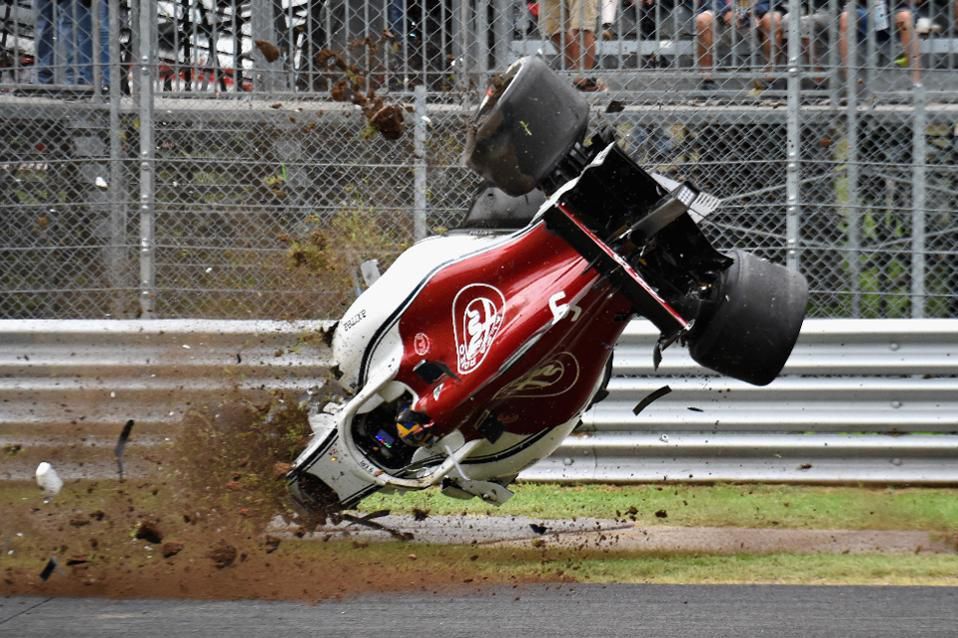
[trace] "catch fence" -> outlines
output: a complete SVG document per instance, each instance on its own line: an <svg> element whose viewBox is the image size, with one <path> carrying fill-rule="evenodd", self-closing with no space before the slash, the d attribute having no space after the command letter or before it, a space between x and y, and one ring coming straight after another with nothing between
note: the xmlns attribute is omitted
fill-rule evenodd
<svg viewBox="0 0 958 638"><path fill-rule="evenodd" d="M578 72L556 51L589 41L583 33L553 41L541 33L527 3L504 0L227 0L93 0L89 3L8 0L0 6L0 312L6 318L335 318L361 287L357 264L375 257L383 267L413 240L460 224L480 182L461 162L466 126L488 80L520 55L541 54L570 79L595 76L608 90L585 94L592 107L592 126L614 126L624 147L643 165L677 179L687 179L723 198L725 204L705 224L719 247L740 246L803 271L810 281L812 317L951 317L957 312L958 240L954 211L958 209L958 28L955 0L900 3L783 2L764 15L734 4L729 25L711 3L668 0L612 2L595 24L597 65L589 72Z"/></svg>

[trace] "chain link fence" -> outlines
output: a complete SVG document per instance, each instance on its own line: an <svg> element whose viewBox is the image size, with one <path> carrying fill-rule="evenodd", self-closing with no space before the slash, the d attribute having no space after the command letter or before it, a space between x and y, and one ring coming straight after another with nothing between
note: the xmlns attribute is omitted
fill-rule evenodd
<svg viewBox="0 0 958 638"><path fill-rule="evenodd" d="M361 286L357 265L375 257L383 267L415 240L459 225L481 183L461 162L466 125L488 79L521 55L540 54L582 88L593 107L592 126L612 126L637 162L677 179L687 179L726 200L706 226L719 247L740 246L804 271L811 285L810 317L942 317L958 315L958 236L954 212L958 209L958 1L948 0L886 4L881 0L753 2L749 0L595 0L595 20L552 0L246 0L4 0L0 9L0 314L9 318L181 317L254 318L337 317ZM554 14L582 28L545 34Z"/></svg>

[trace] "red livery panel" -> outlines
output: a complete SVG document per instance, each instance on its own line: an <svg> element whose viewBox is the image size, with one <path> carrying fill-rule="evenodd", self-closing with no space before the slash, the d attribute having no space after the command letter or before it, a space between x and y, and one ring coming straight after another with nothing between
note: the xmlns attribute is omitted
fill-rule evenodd
<svg viewBox="0 0 958 638"><path fill-rule="evenodd" d="M476 429L488 418L494 418L510 433L529 434L569 420L590 400L612 348L631 315L629 301L609 286L574 249L540 224L505 246L461 260L438 270L403 315L399 327L405 354L397 377L419 396L412 409L429 416L436 425L438 437L461 427L468 439L478 436ZM424 361L437 363L448 372L429 382L414 372L414 368Z"/></svg>

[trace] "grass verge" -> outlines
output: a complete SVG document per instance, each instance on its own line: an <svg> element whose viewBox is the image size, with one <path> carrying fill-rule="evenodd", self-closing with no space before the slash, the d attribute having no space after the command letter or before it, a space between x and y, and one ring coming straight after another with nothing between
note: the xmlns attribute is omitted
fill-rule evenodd
<svg viewBox="0 0 958 638"><path fill-rule="evenodd" d="M376 495L365 500L361 506L367 511L389 509L396 513L423 510L433 514L484 513L495 515L520 515L548 519L567 519L572 517L629 518L643 525L703 526L765 528L915 530L948 532L958 530L958 488L892 488L722 484L707 486L685 485L636 485L622 486L600 485L560 486L538 484L519 484L514 497L502 507L491 506L477 500L459 501L445 497L435 490L395 495Z"/></svg>

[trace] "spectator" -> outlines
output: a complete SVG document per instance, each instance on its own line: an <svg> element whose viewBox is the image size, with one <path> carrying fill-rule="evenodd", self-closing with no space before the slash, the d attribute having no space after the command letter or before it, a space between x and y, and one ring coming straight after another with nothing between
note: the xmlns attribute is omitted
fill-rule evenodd
<svg viewBox="0 0 958 638"><path fill-rule="evenodd" d="M593 77L588 77L588 72L595 68L596 54L596 43L595 30L598 18L598 0L541 0L539 4L540 32L549 37L563 57L564 68L577 70L583 73L574 80L575 88L587 92L601 91L605 88L602 82Z"/></svg>
<svg viewBox="0 0 958 638"><path fill-rule="evenodd" d="M895 29L898 33L904 52L906 65L911 69L913 81L919 82L921 73L917 38L914 32L914 16L907 3L897 5L894 11ZM858 43L866 43L869 28L874 29L876 41L884 45L890 40L890 36L886 5L881 0L875 4L877 10L869 17L868 0L857 0L856 9ZM843 66L848 68L848 11L844 10L839 16L839 51Z"/></svg>
<svg viewBox="0 0 958 638"><path fill-rule="evenodd" d="M50 84L56 81L55 74L56 42L62 42L65 59L64 84L92 85L94 81L93 58L92 15L89 2L82 0L34 0L34 8L36 16L35 43L37 82L41 84ZM99 41L97 64L102 68L100 80L103 86L109 85L109 12L107 0L92 0L97 10Z"/></svg>
<svg viewBox="0 0 958 638"><path fill-rule="evenodd" d="M827 41L829 26L834 23L834 14L830 9L830 3L834 0L808 0L807 7L807 13L800 17L800 35L803 49L808 55L809 63L816 72L824 72L824 58L827 50L819 50L819 43L823 40ZM817 87L824 83L817 79L813 84ZM845 0L835 0L838 7ZM786 25L789 14L785 14L784 19Z"/></svg>
<svg viewBox="0 0 958 638"><path fill-rule="evenodd" d="M760 34L768 71L773 67L782 50L782 13L779 7L780 0L759 0L751 8L733 5L732 0L714 0L711 4L707 3L700 6L695 17L696 55L699 68L703 70L703 79L699 87L705 90L712 90L716 87L712 74L714 59L714 29L716 13L720 19L723 30L734 28L747 33L751 29L757 27Z"/></svg>
<svg viewBox="0 0 958 638"><path fill-rule="evenodd" d="M627 8L631 7L635 15L635 28L637 39L644 41L651 41L671 38L671 33L667 25L668 21L674 24L674 17L677 5L681 6L687 4L683 1L679 2L672 0L626 0ZM655 54L651 53L643 57L641 63L643 67L657 67L664 63Z"/></svg>
<svg viewBox="0 0 958 638"><path fill-rule="evenodd" d="M609 41L614 40L616 36L615 24L618 11L619 0L601 0L602 40ZM653 0L642 0L650 3Z"/></svg>

